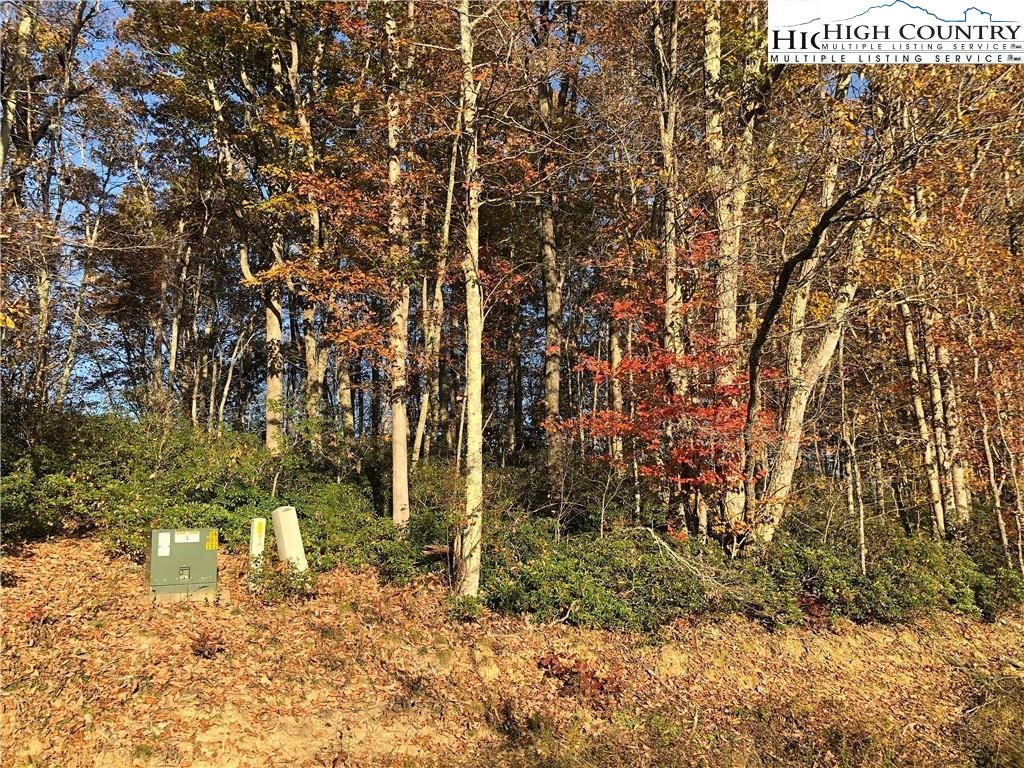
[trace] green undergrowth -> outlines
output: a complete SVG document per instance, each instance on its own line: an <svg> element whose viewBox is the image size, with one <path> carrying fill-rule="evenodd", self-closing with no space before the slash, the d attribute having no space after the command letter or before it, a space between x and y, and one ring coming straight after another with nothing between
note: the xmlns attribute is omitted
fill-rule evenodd
<svg viewBox="0 0 1024 768"><path fill-rule="evenodd" d="M545 502L545 473L531 466L490 470L486 481L482 601L450 604L446 610L452 620L476 621L482 608L582 626L650 633L689 616L741 613L771 626L801 621L828 622L840 616L859 622L900 622L940 610L989 619L1024 602L1024 582L1004 564L981 515L966 542L938 541L924 534L909 535L895 522L872 522L868 531L867 574L862 574L854 537L838 522L828 539L804 523L781 532L767 553L729 561L719 544L666 538L654 513L643 527L630 522L631 492L586 467L567 480L571 501L556 508ZM5 440L2 461L2 534L5 547L51 535L96 531L113 548L141 561L146 555L150 528L215 526L227 551L246 552L250 520L285 504L297 507L309 564L315 573L341 566L353 569L372 567L383 581L401 584L429 571L445 572L461 509L461 483L453 468L443 463L421 463L413 477L410 526L404 534L390 522L387 446L359 445L359 461L339 462L335 442L317 458L297 451L278 458L267 453L253 436L228 431L218 437L184 424L155 420L5 412ZM306 586L289 582L288 575L267 571L265 595L302 596ZM813 504L793 515L814 518ZM266 551L275 551L271 532Z"/></svg>
<svg viewBox="0 0 1024 768"><path fill-rule="evenodd" d="M416 573L420 563L411 543L373 505L373 490L363 477L327 474L302 456L273 457L252 436L231 432L215 437L188 425L151 420L135 421L113 417L51 416L31 413L5 442L2 484L2 537L8 545L61 533L95 530L115 549L141 562L147 555L150 528L216 527L223 547L230 552L247 552L251 518L259 516L268 518L275 507L288 504L298 508L308 562L316 573L342 565L352 568L375 566L386 580L404 583ZM274 552L272 528L268 531L267 552Z"/></svg>

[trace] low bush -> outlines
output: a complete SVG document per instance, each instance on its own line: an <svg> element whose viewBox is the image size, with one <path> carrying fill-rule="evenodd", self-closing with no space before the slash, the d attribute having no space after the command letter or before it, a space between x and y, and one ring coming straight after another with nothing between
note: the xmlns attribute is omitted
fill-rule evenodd
<svg viewBox="0 0 1024 768"><path fill-rule="evenodd" d="M376 566L385 580L404 583L416 572L419 562L414 546L374 510L371 488L354 477L337 483L311 471L303 456L272 457L252 436L229 432L217 437L186 424L150 419L135 421L106 417L32 414L22 414L9 451L6 442L1 490L3 499L2 534L5 541L14 542L43 537L83 525L96 525L112 547L141 562L148 552L150 528L215 527L225 550L238 552L247 550L251 518L269 515L274 508L287 503L297 507L311 569L319 572L342 564L354 568Z"/></svg>
<svg viewBox="0 0 1024 768"><path fill-rule="evenodd" d="M728 560L721 546L663 536L650 528L628 527L631 501L616 479L593 468L580 468L565 479L579 494L559 504L543 496L540 474L521 467L489 470L485 485L483 601L494 610L586 626L647 632L691 614L738 612L773 626L811 618L824 621L843 616L858 622L900 622L938 609L991 619L1001 611L1024 603L1024 580L1008 564L980 508L965 541L938 541L924 535L909 536L895 521L871 523L866 574L862 574L850 520L836 518L828 539L814 527L815 509L797 510L765 554ZM296 507L311 570L374 567L383 581L401 584L423 572L445 568L462 513L462 480L448 463L420 462L412 479L409 530L399 532L390 519L385 449L378 444L363 444L347 471L321 457L292 452L281 458L270 455L253 436L227 432L218 438L186 423L30 413L6 429L0 489L3 504L0 531L6 545L93 526L117 549L139 560L147 555L150 528L216 527L227 551L246 551L250 520L286 503ZM267 594L291 594L287 585L272 583ZM663 523L656 510L645 509L654 526Z"/></svg>
<svg viewBox="0 0 1024 768"><path fill-rule="evenodd" d="M1022 603L1021 581L1005 568L986 573L959 544L921 536L908 536L896 527L877 526L870 532L866 574L861 573L858 553L852 546L809 544L783 534L775 543L765 559L765 565L779 588L797 595L802 602L820 607L833 616L843 616L858 622L900 622L937 610L945 610L992 619L1001 610Z"/></svg>
<svg viewBox="0 0 1024 768"><path fill-rule="evenodd" d="M484 604L479 598L471 596L450 596L445 603L445 613L450 622L469 623L478 621L483 615Z"/></svg>
<svg viewBox="0 0 1024 768"><path fill-rule="evenodd" d="M103 516L103 531L111 545L139 562L146 558L150 544L150 529L155 528L181 529L186 528L217 528L221 544L230 551L241 551L248 546L249 528L249 517L212 503L170 501L165 498L156 496L134 495L109 506Z"/></svg>
<svg viewBox="0 0 1024 768"><path fill-rule="evenodd" d="M250 591L259 600L268 604L278 603L287 601L308 599L317 595L316 574L310 570L299 572L290 564L278 563L274 564L262 559L248 574Z"/></svg>
<svg viewBox="0 0 1024 768"><path fill-rule="evenodd" d="M0 535L5 542L15 542L47 536L59 530L67 517L78 517L80 512L73 493L73 482L63 475L46 475L38 477L29 458L21 458L9 473L0 478L0 498L2 502L2 514L0 518Z"/></svg>
<svg viewBox="0 0 1024 768"><path fill-rule="evenodd" d="M494 609L516 613L529 613L542 620L559 620L584 626L612 628L648 632L681 616L706 610L709 605L705 587L698 575L684 566L646 531L622 532L602 537L590 535L555 541L550 529L552 521L529 521L506 535L504 542L489 545L484 584L488 605Z"/></svg>
<svg viewBox="0 0 1024 768"><path fill-rule="evenodd" d="M858 552L852 546L803 542L790 534L780 534L765 555L727 561L720 546L680 543L656 537L647 528L619 531L603 537L590 534L557 539L554 520L532 519L513 527L491 526L484 571L484 588L488 605L495 610L530 614L541 620L557 620L579 625L649 632L682 616L705 613L742 613L769 626L794 623L809 615L825 621L842 616L856 622L902 622L939 610L992 619L1001 611L1024 604L1024 579L1007 567L984 571L959 544L903 534L900 530L874 530L866 575L861 573Z"/></svg>
<svg viewBox="0 0 1024 768"><path fill-rule="evenodd" d="M307 555L311 568L322 571L341 565L351 568L376 567L384 581L403 584L415 574L418 560L414 546L392 523L390 517L381 517L375 513L370 499L356 487L344 484L329 483L317 486L307 491L284 493L288 503L296 507L299 513Z"/></svg>

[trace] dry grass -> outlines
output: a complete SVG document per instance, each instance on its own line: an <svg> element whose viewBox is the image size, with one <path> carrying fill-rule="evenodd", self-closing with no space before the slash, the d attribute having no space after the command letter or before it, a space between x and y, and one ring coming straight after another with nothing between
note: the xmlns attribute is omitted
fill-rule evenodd
<svg viewBox="0 0 1024 768"><path fill-rule="evenodd" d="M241 558L221 557L222 582L230 600L219 606L147 603L141 569L123 560L110 560L98 542L57 540L29 548L4 562L2 675L5 714L0 764L7 766L431 766L707 766L885 766L1021 768L1024 697L1024 625L1019 618L988 625L950 618L911 627L840 627L834 631L790 629L773 633L741 619L674 627L656 645L635 637L486 615L478 624L446 621L443 588L426 580L403 589L378 586L370 574L326 573L313 600L269 607L246 597Z"/></svg>

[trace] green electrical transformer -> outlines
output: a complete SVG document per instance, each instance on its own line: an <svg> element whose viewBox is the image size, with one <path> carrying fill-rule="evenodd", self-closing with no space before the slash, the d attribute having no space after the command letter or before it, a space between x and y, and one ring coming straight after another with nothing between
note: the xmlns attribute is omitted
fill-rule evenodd
<svg viewBox="0 0 1024 768"><path fill-rule="evenodd" d="M216 596L217 584L218 531L212 528L173 530L152 530L148 575L151 596L160 599L212 599Z"/></svg>

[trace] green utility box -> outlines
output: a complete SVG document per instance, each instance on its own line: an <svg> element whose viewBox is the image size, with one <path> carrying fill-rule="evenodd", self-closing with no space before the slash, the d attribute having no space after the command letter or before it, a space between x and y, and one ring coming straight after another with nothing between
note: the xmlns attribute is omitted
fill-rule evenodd
<svg viewBox="0 0 1024 768"><path fill-rule="evenodd" d="M217 566L218 532L211 527L198 529L152 530L148 574L151 595L159 599L214 599L217 587Z"/></svg>

